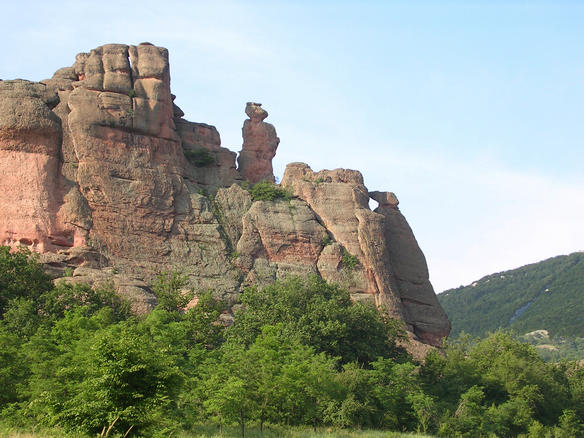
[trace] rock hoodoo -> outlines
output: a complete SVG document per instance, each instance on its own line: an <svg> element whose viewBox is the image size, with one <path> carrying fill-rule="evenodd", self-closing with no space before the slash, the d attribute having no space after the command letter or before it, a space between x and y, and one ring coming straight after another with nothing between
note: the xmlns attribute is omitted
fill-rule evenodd
<svg viewBox="0 0 584 438"><path fill-rule="evenodd" d="M193 287L201 291L209 289L229 303L234 303L241 288L249 284L265 284L283 276L315 274L349 288L354 300L370 300L405 322L413 340L437 346L451 328L429 282L425 259L391 192L368 192L359 171L340 169L314 172L304 163L288 164L282 182L293 198L270 201L254 201L242 182L274 181L272 164L279 142L274 126L264 121L268 114L258 103L247 103L243 134L243 146L236 163L236 154L221 145L220 135L214 126L185 120L170 91L170 73L167 50L145 43L135 46L108 44L78 55L73 66L58 70L51 78L38 83L21 80L0 82L0 243L14 247L24 245L39 253L47 267L57 276L70 267L74 275L58 281L113 283L119 293L131 299L137 312L145 312L156 303L147 285L152 276L161 270L178 267L188 276ZM369 209L370 197L380 202L375 212Z"/></svg>
<svg viewBox="0 0 584 438"><path fill-rule="evenodd" d="M280 140L277 136L274 126L263 121L268 115L267 111L261 108L261 104L257 103L247 102L245 112L250 119L244 121L243 130L243 146L238 159L239 170L243 178L247 180L251 183L255 183L264 180L275 181L273 173L272 160L276 153Z"/></svg>

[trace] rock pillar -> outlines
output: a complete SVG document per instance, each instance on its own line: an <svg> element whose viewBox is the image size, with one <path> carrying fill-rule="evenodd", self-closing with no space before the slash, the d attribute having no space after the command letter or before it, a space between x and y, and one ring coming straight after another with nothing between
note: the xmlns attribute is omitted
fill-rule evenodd
<svg viewBox="0 0 584 438"><path fill-rule="evenodd" d="M268 115L267 111L261 108L261 104L248 101L245 111L249 118L245 121L242 129L243 137L243 146L238 158L238 168L243 179L247 180L251 183L256 183L263 180L275 181L273 173L272 160L276 154L276 150L280 141L276 134L274 126L263 121Z"/></svg>

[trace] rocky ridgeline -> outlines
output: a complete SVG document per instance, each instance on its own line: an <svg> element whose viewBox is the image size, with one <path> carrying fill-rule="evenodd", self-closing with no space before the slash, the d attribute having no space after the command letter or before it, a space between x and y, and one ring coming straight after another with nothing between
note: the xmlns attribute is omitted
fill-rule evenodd
<svg viewBox="0 0 584 438"><path fill-rule="evenodd" d="M23 80L0 81L0 241L13 247L24 245L41 254L42 260L57 277L73 268L73 275L57 281L113 283L119 293L132 299L137 312L149 311L156 301L146 284L156 272L177 267L187 274L195 290L208 290L232 304L243 287L252 284L265 284L283 276L315 274L349 288L355 300L372 300L406 323L413 339L437 346L451 328L430 284L425 260L392 192L368 192L358 171L341 169L313 172L305 163L288 164L281 184L293 194L292 200L253 201L249 192L241 187L243 182L274 181L272 161L279 143L274 127L264 121L268 114L258 103L247 103L242 146L236 165L236 153L222 147L216 127L183 119L184 113L173 103L167 50L147 43L136 46L109 44L78 55L73 66L58 70L51 79L36 83ZM370 197L380 203L375 211L369 210Z"/></svg>

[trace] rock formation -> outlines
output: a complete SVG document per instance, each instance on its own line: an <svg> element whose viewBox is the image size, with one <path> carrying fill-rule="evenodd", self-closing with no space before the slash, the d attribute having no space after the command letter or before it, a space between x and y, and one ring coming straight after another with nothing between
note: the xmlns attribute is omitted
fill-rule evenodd
<svg viewBox="0 0 584 438"><path fill-rule="evenodd" d="M261 103L256 103L248 102L245 111L250 119L244 121L243 132L243 146L238 159L239 170L243 178L251 183L256 183L263 180L275 181L273 173L272 160L276 154L276 150L280 141L276 134L274 126L263 121L268 115L267 111L261 108Z"/></svg>
<svg viewBox="0 0 584 438"><path fill-rule="evenodd" d="M426 342L433 345L437 345L450 333L450 325L442 308L439 304L429 279L429 275L425 258L405 218L398 209L398 200L393 192L369 192L370 197L379 203L378 208L374 211L384 216L383 232L385 242L390 242L386 262L391 271L403 305L405 321L418 336Z"/></svg>
<svg viewBox="0 0 584 438"><path fill-rule="evenodd" d="M404 217L399 213L396 196L387 192L368 192L358 171L341 169L313 172L305 163L288 164L282 183L293 198L270 201L254 201L242 182L274 181L272 161L279 143L274 126L264 122L267 112L257 103L247 103L243 134L243 147L236 164L236 153L222 147L219 134L214 126L185 120L170 91L168 50L145 43L135 46L109 44L78 55L73 66L58 70L51 79L36 83L20 80L0 82L0 243L14 247L24 245L39 253L47 267L57 277L70 267L74 275L58 281L112 283L119 293L133 300L135 312L146 312L156 303L147 284L156 273L169 268L181 268L197 291L211 290L229 303L234 303L240 290L248 284L265 284L288 275L318 274L327 280L347 286L355 300L370 300L405 322L413 340L436 346L449 333L449 323L429 283L425 259ZM369 208L370 197L380 202L374 213Z"/></svg>

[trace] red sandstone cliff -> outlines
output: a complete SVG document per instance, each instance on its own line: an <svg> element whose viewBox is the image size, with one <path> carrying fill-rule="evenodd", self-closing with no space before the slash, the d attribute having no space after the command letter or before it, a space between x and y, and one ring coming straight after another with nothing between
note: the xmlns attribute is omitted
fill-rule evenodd
<svg viewBox="0 0 584 438"><path fill-rule="evenodd" d="M179 265L199 290L211 289L232 304L243 285L254 283L264 284L286 275L315 273L349 288L354 299L370 299L407 324L413 338L437 346L451 328L429 282L425 259L391 192L368 192L358 171L340 169L314 172L302 162L288 165L282 182L296 197L289 201L252 201L250 194L238 185L244 181L274 180L272 161L279 143L274 126L264 122L267 112L258 104L248 102L243 130L243 147L236 164L236 154L222 147L219 134L213 126L186 121L171 92L167 50L147 43L136 46L109 44L78 55L72 67L59 69L51 79L35 83L21 80L0 82L0 243L12 246L25 245L40 253L48 267L58 274L66 267L74 268L74 277L61 281L113 282L117 290L133 300L136 311L147 311L155 302L145 282L155 273ZM371 197L380 203L375 213L367 206ZM349 266L346 257L357 257Z"/></svg>

